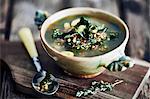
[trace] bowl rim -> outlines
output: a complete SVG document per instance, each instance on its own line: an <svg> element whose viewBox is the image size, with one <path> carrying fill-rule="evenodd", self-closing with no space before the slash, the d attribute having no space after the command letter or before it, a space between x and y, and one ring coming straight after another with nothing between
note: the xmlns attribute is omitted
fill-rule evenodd
<svg viewBox="0 0 150 99"><path fill-rule="evenodd" d="M73 7L75 8L70 8L62 10L59 11L53 14L46 19L42 25L40 32L40 36L41 40L45 45L46 43L46 46L62 57L67 58L74 60L82 60L93 59L102 57L107 56L111 53L113 53L117 50L120 49L124 44L125 46L129 38L129 30L127 26L123 20L122 20L117 16L111 13L97 8L83 7ZM83 57L75 56L71 57L63 54L59 51L49 45L46 40L45 37L44 38L46 32L43 32L45 29L46 26L46 30L50 24L48 24L50 18L51 19L53 17L54 17L60 14L61 13L63 13L67 11L76 11L74 10L79 10L77 11L83 10L95 12L100 13L102 13L106 15L110 16L114 18L124 27L125 31L125 38L120 45L119 45L115 48L110 51L105 53L101 55L91 56L87 57L89 56ZM45 50L47 50L46 48Z"/></svg>

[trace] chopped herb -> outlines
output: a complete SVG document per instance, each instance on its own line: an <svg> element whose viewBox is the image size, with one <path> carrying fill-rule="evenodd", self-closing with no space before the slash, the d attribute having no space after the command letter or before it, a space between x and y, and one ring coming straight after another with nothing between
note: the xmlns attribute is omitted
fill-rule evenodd
<svg viewBox="0 0 150 99"><path fill-rule="evenodd" d="M109 32L109 38L112 39L116 38L118 34L117 32Z"/></svg>
<svg viewBox="0 0 150 99"><path fill-rule="evenodd" d="M54 28L52 37L54 38L58 38L64 33L59 30L61 29L55 29Z"/></svg>
<svg viewBox="0 0 150 99"><path fill-rule="evenodd" d="M63 39L64 42L63 42L66 48L81 50L96 49L100 48L103 49L99 51L104 51L106 50L106 46L104 47L101 45L106 41L108 41L116 37L117 36L117 32L109 32L107 27L103 24L98 26L99 25L95 25L88 21L89 20L83 17L81 17L74 20L70 23L68 22L64 23L64 28L63 30L57 29L57 28L53 30L53 32L52 37L57 40L59 37L59 39Z"/></svg>
<svg viewBox="0 0 150 99"><path fill-rule="evenodd" d="M47 92L47 93L53 89L54 85L53 86L53 81L51 79L51 74L50 73L46 73L46 77L39 83L36 85L35 84L35 88L39 91L43 92Z"/></svg>

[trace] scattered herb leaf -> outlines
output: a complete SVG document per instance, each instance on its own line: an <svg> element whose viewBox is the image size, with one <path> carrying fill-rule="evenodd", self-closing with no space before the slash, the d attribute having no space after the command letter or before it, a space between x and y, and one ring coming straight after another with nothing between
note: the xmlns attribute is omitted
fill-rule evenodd
<svg viewBox="0 0 150 99"><path fill-rule="evenodd" d="M99 82L95 81L92 82L90 87L86 89L80 90L76 92L76 97L87 96L88 95L92 95L96 93L98 91L104 92L105 91L112 91L112 90L114 86L123 82L123 80L116 80L115 83L111 84L113 83L110 83L102 81Z"/></svg>

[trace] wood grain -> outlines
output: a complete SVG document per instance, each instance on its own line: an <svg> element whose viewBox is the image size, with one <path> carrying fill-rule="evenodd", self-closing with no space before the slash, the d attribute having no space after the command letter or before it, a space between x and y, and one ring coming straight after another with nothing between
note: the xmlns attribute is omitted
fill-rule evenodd
<svg viewBox="0 0 150 99"><path fill-rule="evenodd" d="M41 62L44 68L50 72L57 77L60 84L60 87L58 91L53 97L57 97L69 99L76 98L75 95L76 91L80 89L89 87L90 83L94 80L98 81L102 80L113 83L116 79L120 79L124 80L124 82L118 85L110 92L98 92L97 94L90 96L81 98L96 98L113 99L118 98L131 99L134 95L141 82L148 70L148 67L143 67L138 65L134 65L134 67L127 70L123 72L113 72L105 71L100 75L94 78L88 79L75 78L64 73L62 69L55 63L55 61L50 58L45 52L41 46L41 42L36 42L37 47L40 55ZM4 41L0 42L1 49L2 55L1 53L0 58L6 61L9 65L11 69L13 77L16 83L17 88L18 90L23 92L24 93L35 95L40 97L42 96L38 94L32 89L31 82L32 78L36 72L34 67L25 49L21 43L19 42L2 42Z"/></svg>

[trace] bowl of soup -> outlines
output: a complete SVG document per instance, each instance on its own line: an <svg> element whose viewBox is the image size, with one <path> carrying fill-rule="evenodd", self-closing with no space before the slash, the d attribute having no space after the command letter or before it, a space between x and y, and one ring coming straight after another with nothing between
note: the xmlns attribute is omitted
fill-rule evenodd
<svg viewBox="0 0 150 99"><path fill-rule="evenodd" d="M114 15L110 13L103 11L99 9L91 8L81 7L79 8L71 8L67 9L57 12L46 19L42 25L40 33L41 40L43 47L50 57L52 57L58 64L63 70L69 74L77 77L88 78L94 77L100 74L105 70L107 69L111 71L121 71L125 70L129 67L133 66L129 57L126 56L124 52L129 36L129 31L127 26L121 19Z"/></svg>

